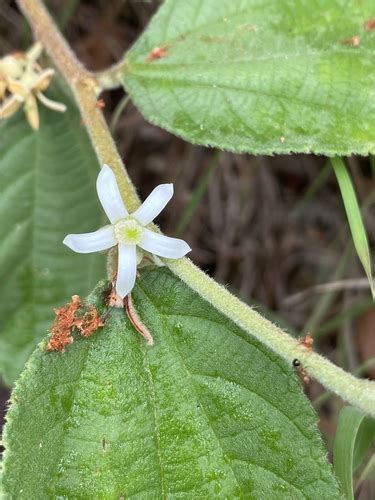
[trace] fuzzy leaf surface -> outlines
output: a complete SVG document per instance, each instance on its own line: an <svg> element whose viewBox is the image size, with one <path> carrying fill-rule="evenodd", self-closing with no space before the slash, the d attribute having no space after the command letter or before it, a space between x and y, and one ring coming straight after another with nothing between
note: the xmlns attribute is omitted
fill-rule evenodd
<svg viewBox="0 0 375 500"><path fill-rule="evenodd" d="M347 155L354 153L366 154L375 151L375 67L373 63L375 47L375 30L366 30L363 24L375 17L375 4L372 0L271 0L267 2L256 0L166 0L140 38L126 55L123 76L124 86L146 119L193 143L213 146L232 151L259 154L302 152Z"/></svg>
<svg viewBox="0 0 375 500"><path fill-rule="evenodd" d="M17 377L37 343L43 338L54 317L53 308L63 304L74 294L86 294L103 275L104 267L103 257L99 255L76 255L62 244L63 237L68 233L93 231L102 223L102 214L95 190L95 181L98 170L98 165L86 132L80 123L80 116L72 101L62 90L55 88L53 92L48 92L49 96L68 105L67 111L62 114L39 107L41 114L40 131L34 132L27 123L22 109L0 125L0 352L0 374L9 385Z"/></svg>
<svg viewBox="0 0 375 500"><path fill-rule="evenodd" d="M132 326L122 310L112 310L105 327L88 339L77 338L64 353L48 353L39 348L35 351L14 390L5 433L4 489L15 498L250 498L336 499L341 497L317 429L317 419L292 368L204 301L165 268L149 268L143 271L132 296L140 316L152 333L156 345L150 348ZM103 285L99 285L89 299L103 313Z"/></svg>

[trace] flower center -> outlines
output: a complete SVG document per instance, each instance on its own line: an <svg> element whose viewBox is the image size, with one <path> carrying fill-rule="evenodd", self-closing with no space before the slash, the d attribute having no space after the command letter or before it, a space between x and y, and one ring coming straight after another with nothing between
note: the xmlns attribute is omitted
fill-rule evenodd
<svg viewBox="0 0 375 500"><path fill-rule="evenodd" d="M138 244L142 236L143 228L135 219L127 218L123 218L114 224L115 237L119 243L128 244Z"/></svg>

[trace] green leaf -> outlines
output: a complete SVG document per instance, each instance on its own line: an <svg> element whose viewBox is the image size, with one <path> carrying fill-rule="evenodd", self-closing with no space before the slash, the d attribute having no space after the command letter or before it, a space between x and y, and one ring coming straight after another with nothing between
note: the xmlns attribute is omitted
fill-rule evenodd
<svg viewBox="0 0 375 500"><path fill-rule="evenodd" d="M27 123L23 111L19 112L0 126L0 287L0 371L8 385L16 378L39 340L44 337L54 315L53 308L66 302L72 294L87 294L104 272L103 257L95 254L86 256L75 254L61 243L65 235L72 232L83 232L95 230L101 223L102 214L95 191L95 183L98 167L87 133L80 123L80 116L72 101L57 87L49 96L68 105L68 110L63 114L41 108L41 125L38 132L34 132Z"/></svg>
<svg viewBox="0 0 375 500"><path fill-rule="evenodd" d="M375 437L375 420L368 418L364 418L361 423L357 433L353 455L353 470L355 471L362 463L368 452L373 444Z"/></svg>
<svg viewBox="0 0 375 500"><path fill-rule="evenodd" d="M143 269L132 297L141 317L152 333L156 345L150 348L131 325L123 310L112 309L105 327L88 339L78 339L63 353L46 353L40 347L36 350L14 390L5 433L4 489L15 498L271 498L307 498L332 499L341 498L316 426L317 418L303 393L297 376L291 367L205 302L165 268ZM104 284L95 290L90 299L102 313Z"/></svg>
<svg viewBox="0 0 375 500"><path fill-rule="evenodd" d="M123 74L124 86L146 119L194 143L213 146L233 151L260 154L302 152L348 155L354 152L364 154L375 151L375 101L372 97L375 84L375 67L373 60L375 45L375 32L365 31L362 24L375 15L374 0L273 0L266 2L253 0L166 0L144 33L126 56ZM157 47L166 48L166 57L149 61L150 52ZM355 35L360 35L360 46L351 46L342 42Z"/></svg>
<svg viewBox="0 0 375 500"><path fill-rule="evenodd" d="M4 495L3 486L3 480L2 482L3 474L3 465L1 461L0 463L0 497L2 500Z"/></svg>
<svg viewBox="0 0 375 500"><path fill-rule="evenodd" d="M371 259L369 246L367 237L356 195L349 174L345 165L341 158L336 157L331 159L332 164L338 181L346 212L355 248L367 276L373 297L375 300L375 289L372 274Z"/></svg>
<svg viewBox="0 0 375 500"><path fill-rule="evenodd" d="M333 456L334 460L334 467L336 474L340 481L344 492L348 500L354 500L353 487L353 458L357 434L363 419L364 415L354 408L346 405L340 412L334 444Z"/></svg>

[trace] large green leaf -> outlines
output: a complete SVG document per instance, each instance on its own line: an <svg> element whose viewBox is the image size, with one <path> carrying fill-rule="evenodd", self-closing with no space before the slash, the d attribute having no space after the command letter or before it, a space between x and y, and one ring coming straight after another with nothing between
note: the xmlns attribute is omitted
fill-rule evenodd
<svg viewBox="0 0 375 500"><path fill-rule="evenodd" d="M240 152L264 153L309 152L346 155L355 152L364 154L375 151L375 67L374 63L375 31L365 31L363 23L375 16L374 0L220 0L166 0L144 33L126 56L123 77L125 87L138 107L148 120L192 142ZM157 47L166 48L166 57L150 60L151 51ZM359 47L343 41L356 35L360 36Z"/></svg>
<svg viewBox="0 0 375 500"><path fill-rule="evenodd" d="M53 318L53 307L65 303L73 293L86 294L103 274L104 268L102 257L97 255L81 256L73 253L62 244L63 237L70 232L83 232L96 229L101 221L102 213L95 194L95 181L98 170L98 165L85 130L80 123L80 115L69 98L60 90L55 89L51 96L68 104L67 112L62 114L42 109L40 131L34 132L27 123L22 110L2 124L0 130L0 363L0 373L9 384L14 380L38 342L44 335Z"/></svg>
<svg viewBox="0 0 375 500"><path fill-rule="evenodd" d="M144 269L134 292L134 300L140 315L154 336L155 346L150 348L130 324L123 310L112 310L105 327L88 339L78 339L63 353L47 353L40 348L36 350L14 390L5 433L4 489L14 498L103 498L107 499L130 498L288 498L335 499L340 497L337 483L328 464L316 426L316 416L301 389L296 375L290 366L211 307L165 268ZM90 298L102 312L103 286L99 286Z"/></svg>

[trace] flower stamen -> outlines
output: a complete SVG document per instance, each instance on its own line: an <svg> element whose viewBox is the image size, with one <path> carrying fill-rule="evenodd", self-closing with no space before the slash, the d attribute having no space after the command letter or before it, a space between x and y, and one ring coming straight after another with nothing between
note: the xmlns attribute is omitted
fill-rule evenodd
<svg viewBox="0 0 375 500"><path fill-rule="evenodd" d="M115 236L118 242L124 244L130 244L134 245L138 244L141 239L143 231L142 227L135 219L131 218L123 218L114 224Z"/></svg>

